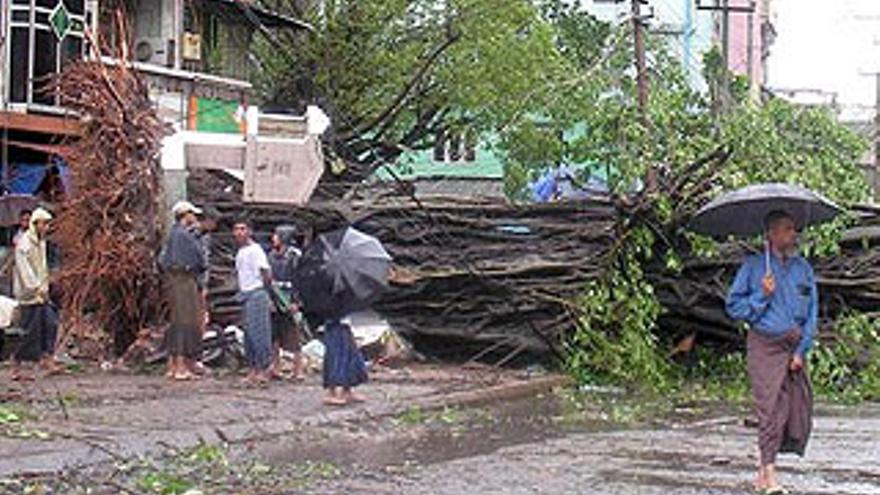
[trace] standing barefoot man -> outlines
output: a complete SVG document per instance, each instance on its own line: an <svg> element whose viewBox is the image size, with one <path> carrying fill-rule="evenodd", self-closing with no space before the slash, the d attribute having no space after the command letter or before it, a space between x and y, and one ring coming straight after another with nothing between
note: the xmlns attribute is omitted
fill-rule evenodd
<svg viewBox="0 0 880 495"><path fill-rule="evenodd" d="M242 303L246 353L249 365L249 372L245 382L254 385L265 384L269 378L269 370L271 362L272 336L270 313L270 300L267 288L271 286L271 269L266 255L261 246L252 240L251 226L247 220L241 219L234 224L233 231L235 241L239 248L235 260L239 292Z"/></svg>
<svg viewBox="0 0 880 495"><path fill-rule="evenodd" d="M187 360L196 356L201 348L201 320L203 316L201 309L201 298L198 286L198 278L206 269L204 254L198 240L191 231L201 210L188 201L179 201L172 209L176 221L172 227L165 247L160 256L159 262L165 274L167 285L167 296L171 311L171 319L170 326L166 334L166 344L169 355L167 378L184 381L194 377Z"/></svg>
<svg viewBox="0 0 880 495"><path fill-rule="evenodd" d="M773 494L786 493L777 480L775 461L778 453L789 452L803 456L811 430L812 394L805 362L816 332L818 307L818 295L813 270L807 261L797 254L797 233L794 219L786 212L774 211L765 218L767 250L763 255L752 255L746 259L739 271L727 297L727 312L734 319L747 322L749 326L747 341L747 363L759 424L758 446L761 458L755 487L764 493Z"/></svg>

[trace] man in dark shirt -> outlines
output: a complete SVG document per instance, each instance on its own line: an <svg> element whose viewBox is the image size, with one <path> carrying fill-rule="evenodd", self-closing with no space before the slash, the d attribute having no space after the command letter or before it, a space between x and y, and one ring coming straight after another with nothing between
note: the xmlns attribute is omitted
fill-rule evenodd
<svg viewBox="0 0 880 495"><path fill-rule="evenodd" d="M176 221L171 230L167 243L160 256L160 265L166 275L167 280L168 300L171 311L171 323L166 335L166 345L169 356L168 378L178 380L188 380L194 378L186 359L198 354L201 343L201 321L204 315L201 309L198 279L206 269L206 263L202 246L191 230L201 210L188 201L179 201L172 209Z"/></svg>
<svg viewBox="0 0 880 495"><path fill-rule="evenodd" d="M303 377L303 361L301 353L301 341L299 325L300 318L295 289L292 283L293 279L293 271L302 252L292 243L297 229L293 226L279 226L272 235L271 242L271 248L268 254L268 259L272 272L274 309L272 316L273 360L271 372L272 377L281 377L281 354L282 350L292 353L294 362L293 378L300 381Z"/></svg>

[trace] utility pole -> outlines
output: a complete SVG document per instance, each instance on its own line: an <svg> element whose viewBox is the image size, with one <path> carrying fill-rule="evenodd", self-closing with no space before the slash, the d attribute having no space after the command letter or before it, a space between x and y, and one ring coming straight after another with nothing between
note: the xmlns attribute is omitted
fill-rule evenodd
<svg viewBox="0 0 880 495"><path fill-rule="evenodd" d="M715 0L715 5L702 5L700 0L697 0L697 10L721 12L721 52L723 63L719 92L719 97L722 111L727 110L731 104L730 81L730 14L749 14L751 19L751 15L755 12L756 6L756 0L750 0L748 5L730 5L728 0ZM749 76L751 81L753 69L751 61L749 64ZM749 38L749 57L753 50L751 38ZM749 36L751 37L751 21L749 24Z"/></svg>
<svg viewBox="0 0 880 495"><path fill-rule="evenodd" d="M880 71L862 71L861 76L873 76L875 80L875 101L874 108L873 127L871 130L870 137L873 149L873 168L870 172L870 180L873 196L876 199L880 198Z"/></svg>
<svg viewBox="0 0 880 495"><path fill-rule="evenodd" d="M649 0L631 0L631 12L634 34L634 43L637 73L638 105L642 124L646 130L651 126L648 112L649 94L649 83L646 62L645 35L645 19L641 13L641 5L647 5ZM656 191L658 187L658 175L656 166L649 164L646 175L646 187L648 191Z"/></svg>
<svg viewBox="0 0 880 495"><path fill-rule="evenodd" d="M647 125L648 118L649 84L646 60L645 33L645 22L651 15L644 16L641 12L641 5L648 5L648 0L629 0L630 4L630 15L633 28L634 38L634 48L637 73L638 103L639 112L644 123ZM597 3L604 4L619 4L628 0L593 0Z"/></svg>
<svg viewBox="0 0 880 495"><path fill-rule="evenodd" d="M880 70L874 70L860 73L864 76L873 76L875 79L875 90L874 123L871 135L874 159L873 161L872 182L873 195L875 199L880 198L880 166ZM865 22L875 22L880 21L880 15L856 15L855 20ZM880 46L880 42L875 39L874 46Z"/></svg>
<svg viewBox="0 0 880 495"><path fill-rule="evenodd" d="M644 35L644 23L641 16L640 7L641 4L647 4L647 0L631 0L631 11L634 33L634 39L637 73L638 99L639 110L644 124L647 126L648 120L648 100L649 86L646 64L645 42Z"/></svg>
<svg viewBox="0 0 880 495"><path fill-rule="evenodd" d="M872 137L874 150L874 167L872 181L873 196L877 199L878 193L878 174L880 174L880 71L874 74L876 83L875 108L874 124L873 128Z"/></svg>
<svg viewBox="0 0 880 495"><path fill-rule="evenodd" d="M643 15L641 11L641 5L648 5L648 0L630 0L630 15L633 28L635 60L637 73L636 77L638 97L637 95L639 119L646 130L650 125L648 112L649 96L649 83L646 59L645 26L646 22L652 14ZM655 165L649 165L645 178L646 190L651 191L657 190L657 171ZM627 0L594 0L598 3L610 3L619 4Z"/></svg>
<svg viewBox="0 0 880 495"><path fill-rule="evenodd" d="M721 104L722 112L726 112L731 107L730 78L730 43L729 34L730 24L728 0L721 0L721 7L722 19L721 23L722 53L723 66L721 86Z"/></svg>

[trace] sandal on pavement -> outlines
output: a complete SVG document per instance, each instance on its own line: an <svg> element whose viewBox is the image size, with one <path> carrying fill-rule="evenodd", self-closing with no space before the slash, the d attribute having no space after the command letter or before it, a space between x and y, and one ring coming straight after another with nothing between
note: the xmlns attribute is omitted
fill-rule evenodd
<svg viewBox="0 0 880 495"><path fill-rule="evenodd" d="M177 373L173 376L173 380L178 381L191 381L195 379L195 375L189 372L180 372L182 373Z"/></svg>
<svg viewBox="0 0 880 495"><path fill-rule="evenodd" d="M339 398L332 398L328 397L323 400L323 403L328 406L341 407L348 405L348 403L345 399Z"/></svg>
<svg viewBox="0 0 880 495"><path fill-rule="evenodd" d="M789 492L783 487L780 485L766 488L761 493L765 495L788 495Z"/></svg>

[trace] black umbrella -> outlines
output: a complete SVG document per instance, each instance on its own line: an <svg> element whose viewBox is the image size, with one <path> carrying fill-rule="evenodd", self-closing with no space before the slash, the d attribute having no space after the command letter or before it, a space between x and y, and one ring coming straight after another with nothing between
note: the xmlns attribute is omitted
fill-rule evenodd
<svg viewBox="0 0 880 495"><path fill-rule="evenodd" d="M801 186L779 183L769 183L750 186L723 194L700 209L690 223L689 228L695 232L712 237L723 238L730 236L749 237L760 235L765 231L764 221L768 214L774 211L783 211L792 216L798 229L829 221L839 214L840 208L834 203L823 196Z"/></svg>
<svg viewBox="0 0 880 495"><path fill-rule="evenodd" d="M377 239L353 228L350 227L320 235L304 252L294 273L294 283L306 313L323 318L340 318L357 311L365 309L388 289L388 275L391 268L391 257Z"/></svg>

